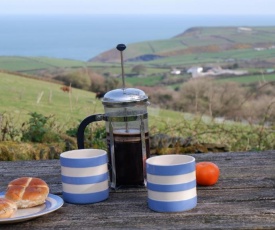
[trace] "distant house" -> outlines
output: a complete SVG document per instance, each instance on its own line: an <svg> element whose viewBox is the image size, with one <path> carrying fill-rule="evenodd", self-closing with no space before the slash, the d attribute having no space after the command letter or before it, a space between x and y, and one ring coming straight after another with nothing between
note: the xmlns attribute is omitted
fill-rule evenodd
<svg viewBox="0 0 275 230"><path fill-rule="evenodd" d="M257 47L255 48L254 49L254 50L259 51L267 50L265 48L261 47Z"/></svg>
<svg viewBox="0 0 275 230"><path fill-rule="evenodd" d="M204 67L206 68L198 67L192 67L186 71L193 76L191 77L193 78L204 77L209 76L213 76L230 75L236 75L234 76L240 75L244 75L248 73L248 71L244 70L237 70L223 69L219 66L215 66L211 67Z"/></svg>
<svg viewBox="0 0 275 230"><path fill-rule="evenodd" d="M250 32L253 30L251 28L245 27L238 27L238 31L239 33L242 32Z"/></svg>
<svg viewBox="0 0 275 230"><path fill-rule="evenodd" d="M173 69L170 73L173 75L177 75L181 74L181 70L175 69Z"/></svg>
<svg viewBox="0 0 275 230"><path fill-rule="evenodd" d="M272 67L271 69L266 69L266 71L265 72L269 74L272 73L274 73L275 71Z"/></svg>
<svg viewBox="0 0 275 230"><path fill-rule="evenodd" d="M202 67L194 66L190 68L187 70L187 73L192 75L193 78L200 77L200 75L203 71L203 68Z"/></svg>

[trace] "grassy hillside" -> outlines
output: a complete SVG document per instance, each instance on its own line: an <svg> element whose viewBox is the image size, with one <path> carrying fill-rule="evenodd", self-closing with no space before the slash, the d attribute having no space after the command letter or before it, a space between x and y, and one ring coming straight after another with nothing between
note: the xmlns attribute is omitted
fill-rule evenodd
<svg viewBox="0 0 275 230"><path fill-rule="evenodd" d="M233 81L244 83L258 82L262 78L261 73L265 74L265 81L274 81L274 74L268 74L264 71L268 69L274 69L275 63L275 43L273 38L275 37L275 27L250 27L246 28L234 27L198 27L196 28L191 28L180 34L170 39L142 42L131 44L127 44L127 48L124 52L126 83L130 83L133 87L144 86L152 86L156 85L177 88L191 75L186 74L186 70L193 66L199 65L208 67L212 65L227 66L237 65L239 69L243 69L249 72L249 76L237 78L222 78L222 80ZM121 74L120 55L116 49L112 49L101 54L89 62L73 60L42 57L19 57L15 56L11 57L4 56L0 57L0 70L23 73L36 76L51 77L58 75L63 70L73 71L79 68L87 68L102 75L109 77L116 77ZM146 72L141 76L133 75L132 68L137 65L145 66ZM182 74L178 76L171 75L170 72L174 68L182 69ZM139 58L147 55L156 55L161 58L153 58L146 61Z"/></svg>
<svg viewBox="0 0 275 230"><path fill-rule="evenodd" d="M249 27L245 28L235 27L201 27L196 28L192 28L173 38L164 40L151 41L129 44L124 56L126 60L149 54L159 55L163 57L162 59L157 59L157 61L149 62L146 64L178 64L193 63L194 59L204 59L205 62L205 56L210 55L210 61L212 61L211 55L213 52L216 58L258 58L253 55L256 54L263 54L271 58L274 54L274 50L265 54L265 52L259 52L253 49L256 48L268 48L274 45L275 27ZM91 60L93 62L101 61L102 62L116 62L120 60L116 50L112 49L101 54ZM226 52L221 55L220 52ZM240 54L240 51L245 54Z"/></svg>
<svg viewBox="0 0 275 230"><path fill-rule="evenodd" d="M1 56L0 59L0 69L2 69L10 71L25 72L38 70L45 69L59 68L63 68L70 67L68 68L78 67L82 67L86 66L86 63L81 61L65 59L61 59L44 57L31 57L9 56Z"/></svg>
<svg viewBox="0 0 275 230"><path fill-rule="evenodd" d="M275 27L249 27L245 28L235 27L199 27L197 28L190 28L181 34L169 39L148 41L130 44L127 44L127 48L124 52L125 65L132 66L141 63L149 67L171 66L176 65L187 66L199 63L210 63L225 62L229 59L234 59L238 61L245 61L253 59L262 59L267 60L272 63L275 63L274 57L275 53L275 44L274 40L275 34ZM119 52L114 48L103 53L92 59L88 63L81 61L65 59L59 59L43 57L0 57L0 69L12 71L35 71L43 69L62 68L95 67L95 66L110 67L112 66L119 67L120 57ZM144 61L138 60L127 62L128 60L149 54L161 56L161 58ZM263 48L263 50L254 50L258 48Z"/></svg>
<svg viewBox="0 0 275 230"><path fill-rule="evenodd" d="M77 89L73 89L71 94L65 93L60 89L60 85L43 81L5 73L0 73L0 114L9 114L4 121L9 123L12 127L21 127L24 122L28 121L30 117L29 113L35 112L47 116L54 116L54 121L52 124L56 130L63 132L74 127L76 128L81 120L89 115L103 112L103 107L101 101L95 99L94 93ZM193 141L194 146L187 146L187 149L182 149L168 148L163 150L167 153L186 152L194 152L215 151L211 149L217 147L216 151L224 151L220 149L223 148L234 151L241 151L271 149L274 148L274 131L272 134L272 128L261 126L244 125L239 123L229 122L217 123L213 120L207 117L190 115L183 113L160 109L156 107L152 104L148 109L149 115L149 124L150 134L163 133L173 136L190 137ZM214 143L210 149L198 143ZM1 123L6 128L6 123Z"/></svg>
<svg viewBox="0 0 275 230"><path fill-rule="evenodd" d="M189 67L199 65L205 67L216 65L226 68L232 67L247 70L249 74L240 77L232 76L223 76L218 79L222 81L234 81L241 84L245 83L274 81L275 55L274 43L275 27L266 27L244 28L230 27L222 28L192 28L171 39L155 41L142 42L128 45L124 53L126 84L134 87L145 86L159 86L153 89L149 87L145 91L150 97L151 106L148 107L149 117L150 134L163 133L173 136L190 137L196 148L186 152L205 152L196 143L213 143L223 146L227 146L229 150L238 151L274 149L274 128L270 127L249 125L225 121L221 123L202 115L192 115L158 108L154 103L158 103L157 99L162 98L166 103L159 105L164 105L173 104L169 97L171 90L165 91L167 87L180 89L191 76L185 72ZM86 73L96 73L104 76L103 81L113 77L117 82L122 79L115 79L121 74L120 55L117 50L110 50L100 55L90 62L42 57L0 57L0 120L2 114L9 114L1 120L0 125L7 127L7 123L11 122L13 127L21 127L24 122L28 121L30 117L29 113L35 112L47 116L54 116L55 120L52 124L59 133L78 126L79 122L87 116L96 113L103 113L103 106L101 101L97 100L94 93L73 88L71 93L64 92L60 89L62 85L44 80L74 72L79 74ZM146 73L136 74L131 71L137 65L142 65L146 68ZM175 67L182 70L182 75L173 75L169 72ZM140 57L148 55L157 59L143 61ZM270 84L267 93L272 91L274 85ZM156 95L151 96L149 88L153 90ZM263 97L271 104L271 97ZM259 107L260 100L255 102L255 107ZM177 97L180 91L172 91ZM168 153L175 153L175 149L171 149ZM181 153L186 150L178 149ZM268 111L265 107L262 111ZM163 91L154 90L159 88Z"/></svg>
<svg viewBox="0 0 275 230"><path fill-rule="evenodd" d="M4 73L0 73L0 113L7 112L12 114L20 122L24 121L27 119L29 112L35 112L40 113L46 116L54 114L59 121L63 123L63 124L75 122L95 112L102 112L103 109L100 101L95 99L95 94L90 92L76 89L73 89L71 94L64 92L60 89L61 85L56 84L39 80L31 79Z"/></svg>
<svg viewBox="0 0 275 230"><path fill-rule="evenodd" d="M94 93L73 88L71 94L64 92L60 89L61 85L43 81L0 72L0 114L5 112L11 114L19 124L29 119L29 113L36 112L45 115L45 116L54 115L57 121L66 128L70 127L73 125L78 125L80 120L84 119L88 115L105 112L103 106L100 100L96 99ZM153 104L152 106L148 108L150 116L154 117L150 122L153 127L158 121L164 122L172 119L174 123L184 115L180 113L166 110L155 109Z"/></svg>

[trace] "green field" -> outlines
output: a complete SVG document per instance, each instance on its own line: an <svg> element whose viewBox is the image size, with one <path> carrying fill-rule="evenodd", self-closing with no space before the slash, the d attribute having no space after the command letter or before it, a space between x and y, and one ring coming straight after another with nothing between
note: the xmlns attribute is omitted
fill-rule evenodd
<svg viewBox="0 0 275 230"><path fill-rule="evenodd" d="M97 100L94 93L73 88L71 94L64 92L60 89L61 85L34 79L27 78L10 74L0 73L0 114L4 113L8 113L18 122L18 126L29 118L29 113L36 112L47 116L54 115L56 120L65 128L67 128L77 124L88 115L104 112L104 108L100 100ZM168 124L172 126L177 125L178 123L186 114L169 110L162 109L153 104L148 107L150 126L163 127Z"/></svg>
<svg viewBox="0 0 275 230"><path fill-rule="evenodd" d="M234 27L195 27L187 30L183 33L175 37L168 39L147 41L129 44L124 52L124 60L126 60L149 54L158 55L162 56L163 58L151 61L135 62L126 62L125 65L130 67L141 63L151 68L155 67L179 65L184 66L200 63L219 62L225 61L226 59L247 60L258 58L265 60L274 58L275 52L274 45L275 27L250 27L246 28ZM96 57L89 62L65 59L59 59L43 57L0 57L0 69L15 71L25 71L37 69L62 68L91 67L101 66L110 67L119 67L120 57L119 52L115 49L111 49ZM255 48L265 48L259 52ZM115 69L111 71L116 73Z"/></svg>
<svg viewBox="0 0 275 230"><path fill-rule="evenodd" d="M219 53L213 52L204 52L193 54L186 54L168 57L150 61L146 62L147 65L156 66L191 66L197 64L199 65L211 63L222 63L220 64L226 63L226 61L234 58L235 62L239 62L256 59L261 60L266 60L274 58L275 54L275 49L269 50L258 51L251 49L241 49L239 50L228 50L217 52ZM142 65L142 62L138 63Z"/></svg>
<svg viewBox="0 0 275 230"><path fill-rule="evenodd" d="M73 88L71 94L64 92L60 89L60 85L43 81L5 73L0 73L0 115L6 115L4 121L8 123L10 128L14 127L18 130L25 123L29 120L30 116L29 114L35 112L47 116L54 116L53 128L60 133L72 128L76 128L79 124L79 122L89 115L99 113L103 113L103 106L101 102L95 98L95 94L90 92L76 89ZM213 143L225 145L232 151L262 150L274 148L274 134L271 133L271 129L249 125L245 125L232 122L225 122L221 124L214 122L208 117L192 115L159 108L155 105L148 106L150 134L163 133L174 136L190 137L199 143ZM102 121L100 125L105 125ZM1 125L7 125L2 122Z"/></svg>
<svg viewBox="0 0 275 230"><path fill-rule="evenodd" d="M99 113L103 113L104 109L101 101L96 99L94 93L73 88L71 94L64 92L60 89L61 85L53 83L18 76L10 74L0 73L0 114L4 113L8 113L15 118L19 125L20 124L28 119L31 112L36 112L47 116L54 115L57 121L65 128L71 127L78 124L80 120L84 119L88 115ZM178 112L169 111L169 116L166 115L167 111L149 107L148 109L150 114L155 118L151 120L151 125L155 125L157 121L156 117L162 121L172 117L176 118L180 118L182 115ZM175 118L173 122L177 122Z"/></svg>
<svg viewBox="0 0 275 230"><path fill-rule="evenodd" d="M1 56L0 59L0 69L2 69L10 71L16 71L20 72L31 70L49 69L54 68L59 68L72 67L76 66L79 67L83 67L87 64L85 62L72 60L41 57L28 57L8 56Z"/></svg>
<svg viewBox="0 0 275 230"><path fill-rule="evenodd" d="M168 65L178 64L178 61L169 59L171 57L178 57L179 60L191 54L196 54L200 57L202 54L213 53L220 57L220 52L227 51L231 51L225 54L227 58L247 58L253 58L254 55L262 55L264 52L255 51L254 48L264 47L268 50L274 43L275 27L249 27L248 30L237 27L194 27L196 28L191 28L180 35L171 39L148 41L130 44L128 46L124 55L125 60L147 54L151 54L163 56L163 58L157 60ZM108 62L119 62L119 55L115 54L117 53L116 49L112 49L100 56L92 59L92 61L108 60ZM245 49L253 56L244 55L238 56L239 50L246 50ZM154 60L151 64L160 63L157 61L156 63ZM192 61L192 56L189 60ZM274 55L274 48L272 52ZM148 61L147 65L150 65ZM183 64L185 63L181 62L179 63ZM233 51L233 53L229 53ZM235 55L235 51L237 51Z"/></svg>
<svg viewBox="0 0 275 230"><path fill-rule="evenodd" d="M275 31L275 27L251 27L247 28L231 27L198 27L188 29L183 33L175 37L169 39L148 41L129 44L124 52L124 66L127 82L133 86L138 85L152 86L161 84L164 76L172 77L169 72L174 68L187 69L193 66L209 66L213 65L226 66L236 64L240 66L244 64L251 74L252 75L266 69L275 67L275 48L274 43ZM73 71L79 68L88 68L91 70L107 77L117 77L121 74L120 57L119 53L116 49L112 49L87 62L75 60L51 58L45 57L34 57L4 56L0 57L0 69L7 71L24 73L36 76L40 76L46 73L47 77L64 70ZM250 76L252 77L227 78L221 81L234 81L242 83L246 80L250 82L259 82L259 76ZM132 70L135 65L141 65L145 66L146 70L145 74L146 78L142 78L135 76ZM160 58L144 61L137 59L130 61L128 59L135 58L148 55L157 55L162 57ZM267 75L264 80L269 81L275 80L273 75ZM256 63L260 63L267 66L252 67ZM173 87L173 83L167 87ZM165 81L163 85L167 85ZM184 78L186 76L180 75Z"/></svg>
<svg viewBox="0 0 275 230"><path fill-rule="evenodd" d="M56 84L9 74L0 73L0 97L1 113L7 112L11 114L20 122L25 121L27 118L29 113L34 112L40 113L46 116L54 114L57 120L65 125L69 123L71 124L87 116L96 112L102 112L103 109L100 101L95 99L95 94L90 92L76 89L73 89L71 94L64 92L60 89L61 85Z"/></svg>
<svg viewBox="0 0 275 230"><path fill-rule="evenodd" d="M132 86L148 86L163 85L169 87L178 87L186 78L186 74L178 75L183 80L174 81L173 77L170 73L171 69L176 68L185 70L193 66L202 66L206 67L212 65L225 66L226 69L229 65L246 66L240 68L248 70L251 76L230 77L226 78L219 78L220 81L233 81L241 83L249 83L263 81L274 81L274 75L264 75L266 76L255 75L267 69L275 69L275 49L274 45L275 27L251 27L247 28L231 27L197 27L191 28L179 35L170 39L140 42L127 45L127 49L124 52L124 67L126 79L126 83ZM62 72L75 71L81 68L87 68L106 77L119 77L121 74L120 55L116 48L103 53L98 57L88 62L74 60L43 57L34 57L4 56L0 57L0 70L13 72L17 72L30 75L37 77L42 76L53 77ZM162 58L146 61L126 61L130 58L149 55L160 55ZM137 65L143 65L146 69L144 76L138 76L131 70ZM255 47L266 47L256 51ZM254 66L259 62L259 66Z"/></svg>
<svg viewBox="0 0 275 230"><path fill-rule="evenodd" d="M124 55L124 66L127 86L135 87L142 86L158 86L172 88L179 88L191 76L183 72L179 75L171 75L170 71L174 68L185 70L193 66L201 66L206 67L214 65L230 68L234 63L240 69L247 69L251 75L246 76L216 77L219 82L233 81L243 84L258 82L263 83L269 81L275 81L275 74L258 74L267 70L272 71L275 67L275 50L274 45L275 27L253 27L251 31L238 31L237 27L222 27L202 28L193 28L178 36L171 39L143 42L128 45ZM60 89L61 85L48 81L59 74L66 74L73 70L81 74L84 68L88 68L92 72L99 73L107 79L111 77L120 77L121 73L120 56L117 50L106 51L106 55L102 57L104 61L96 58L89 62L74 60L43 57L21 57L15 56L11 57L5 56L0 57L0 125L18 130L30 119L30 113L34 112L46 116L53 116L54 120L52 124L59 134L63 133L69 129L77 127L80 121L89 115L104 112L103 103L95 98L95 94L91 92L73 88L71 93L64 92ZM162 109L152 103L148 108L150 134L164 133L172 136L191 137L195 143L212 143L228 146L229 150L240 151L274 149L274 128L226 121L218 124L214 119L200 115L194 115ZM134 58L150 54L163 57L149 61L127 61L128 58ZM145 74L137 75L131 70L137 65L143 65L146 70ZM261 50L254 50L258 45L269 47Z"/></svg>

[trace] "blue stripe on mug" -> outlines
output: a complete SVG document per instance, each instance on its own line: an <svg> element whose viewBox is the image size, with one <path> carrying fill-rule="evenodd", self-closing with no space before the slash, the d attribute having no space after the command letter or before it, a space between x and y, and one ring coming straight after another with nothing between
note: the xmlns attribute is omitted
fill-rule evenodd
<svg viewBox="0 0 275 230"><path fill-rule="evenodd" d="M94 203L99 202L105 200L109 197L109 189L99 192L86 194L75 194L63 192L63 198L66 202L70 203L81 204Z"/></svg>
<svg viewBox="0 0 275 230"><path fill-rule="evenodd" d="M196 187L196 180L194 180L192 181L187 183L179 184L172 184L166 185L156 184L148 182L147 183L147 189L154 191L163 192L175 192L188 190Z"/></svg>
<svg viewBox="0 0 275 230"><path fill-rule="evenodd" d="M94 157L96 158L90 158L84 159L86 158L81 159L77 158L75 159L65 158L61 156L60 157L60 162L61 166L67 167L78 168L91 167L98 166L104 164L105 164L108 162L108 158L107 154L103 154L105 155Z"/></svg>
<svg viewBox="0 0 275 230"><path fill-rule="evenodd" d="M100 175L87 177L70 177L62 175L61 178L61 179L63 183L79 185L84 184L92 184L102 182L106 180L108 180L108 172L105 173Z"/></svg>
<svg viewBox="0 0 275 230"><path fill-rule="evenodd" d="M154 175L169 176L175 175L179 175L193 172L195 169L195 161L192 162L188 163L186 163L183 168L183 166L182 164L178 165L173 165L169 166L165 165L165 166L160 165L156 165L146 164L146 167L147 173Z"/></svg>
<svg viewBox="0 0 275 230"><path fill-rule="evenodd" d="M171 202L159 201L153 200L149 198L148 199L148 204L149 208L155 211L160 212L178 212L185 211L189 210L193 208L197 205L197 196L195 196L195 197L188 200Z"/></svg>

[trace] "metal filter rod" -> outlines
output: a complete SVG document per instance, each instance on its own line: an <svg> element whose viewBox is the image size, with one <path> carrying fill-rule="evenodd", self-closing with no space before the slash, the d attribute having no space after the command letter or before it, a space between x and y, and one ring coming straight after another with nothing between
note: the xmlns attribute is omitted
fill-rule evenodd
<svg viewBox="0 0 275 230"><path fill-rule="evenodd" d="M126 48L125 44L118 44L116 48L120 51L121 61L122 75L122 79L123 89L125 89L125 79L124 72L123 57L123 52Z"/></svg>

